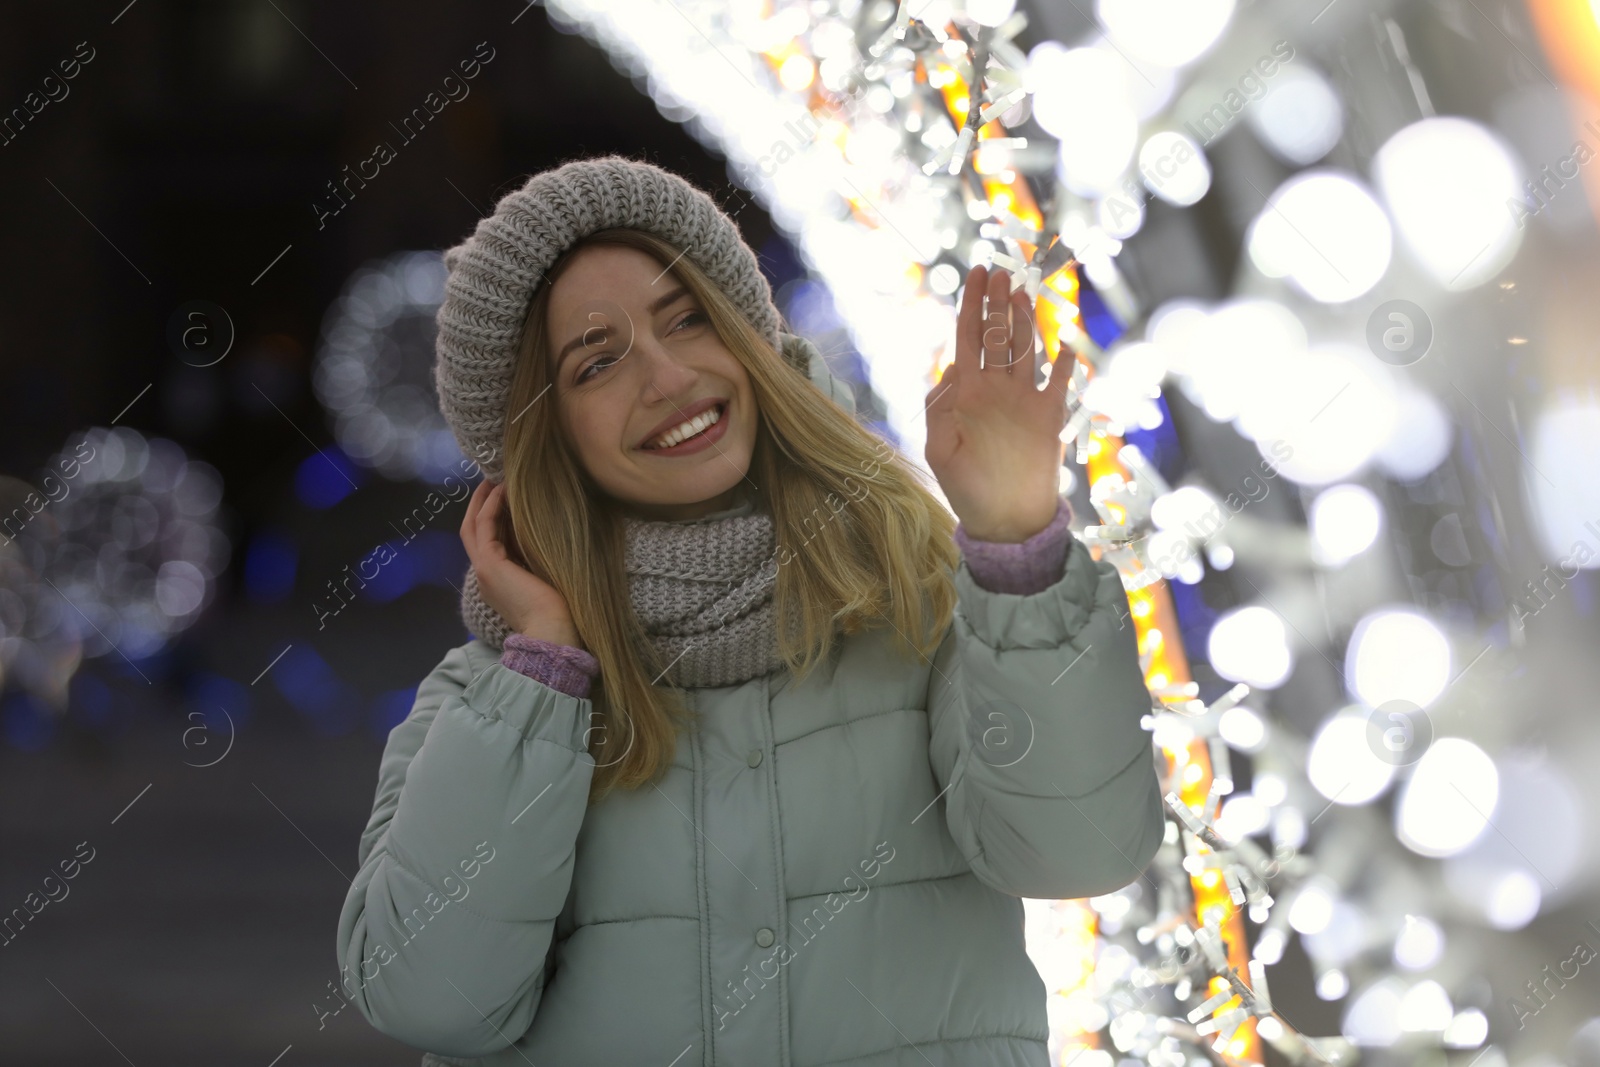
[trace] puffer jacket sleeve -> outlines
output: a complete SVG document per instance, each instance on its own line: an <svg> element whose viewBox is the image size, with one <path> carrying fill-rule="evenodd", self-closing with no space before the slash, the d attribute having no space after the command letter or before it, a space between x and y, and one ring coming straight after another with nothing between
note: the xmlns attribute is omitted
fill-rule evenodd
<svg viewBox="0 0 1600 1067"><path fill-rule="evenodd" d="M420 685L410 715L390 733L383 755L374 809L360 843L360 867L341 910L337 945L343 989L377 1030L415 1047L448 1055L475 1056L507 1047L527 1031L539 1006L553 927L570 889L576 839L584 817L594 762L584 743L592 704L509 669L474 642L450 651Z"/></svg>
<svg viewBox="0 0 1600 1067"><path fill-rule="evenodd" d="M954 574L959 606L933 661L929 684L930 756L951 834L977 876L995 889L1021 898L1062 899L1102 895L1135 881L1155 855L1164 833L1164 812L1151 737L1140 721L1151 709L1121 581L1112 563L1094 560L1084 543L1072 542L1061 579L1035 594L990 593L976 583L964 559Z"/></svg>

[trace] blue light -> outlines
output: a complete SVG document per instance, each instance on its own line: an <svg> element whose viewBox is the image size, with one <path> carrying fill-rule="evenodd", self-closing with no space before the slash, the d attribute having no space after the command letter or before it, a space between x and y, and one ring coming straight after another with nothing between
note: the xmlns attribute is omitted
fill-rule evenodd
<svg viewBox="0 0 1600 1067"><path fill-rule="evenodd" d="M1185 468L1186 462L1165 395L1156 397L1153 401L1161 412L1161 423L1154 428L1148 430L1135 426L1124 427L1123 442L1136 446L1169 484L1175 484Z"/></svg>
<svg viewBox="0 0 1600 1067"><path fill-rule="evenodd" d="M418 560L414 549L405 547L405 543L392 541L387 544L392 557L385 563L379 563L388 553L379 556L376 549L365 558L360 566L351 569L366 583L360 590L362 596L380 603L387 603L396 599L412 588L418 580Z"/></svg>
<svg viewBox="0 0 1600 1067"><path fill-rule="evenodd" d="M1082 271L1079 271L1079 305L1085 331L1097 345L1106 349L1123 334L1125 328L1117 319Z"/></svg>
<svg viewBox="0 0 1600 1067"><path fill-rule="evenodd" d="M418 536L412 543L411 550L417 560L417 580L448 588L459 581L470 560L466 553L458 532L447 532L440 530L429 530Z"/></svg>
<svg viewBox="0 0 1600 1067"><path fill-rule="evenodd" d="M838 313L831 292L825 285L809 280L799 280L785 287L784 295L788 298L786 316L800 335L810 337L841 328L843 324Z"/></svg>
<svg viewBox="0 0 1600 1067"><path fill-rule="evenodd" d="M395 557L380 567L372 578L368 579L361 594L380 603L388 603L423 583L449 587L458 584L462 574L469 561L458 534L436 529L418 531L406 540L391 540L388 544ZM371 573L372 563L362 570Z"/></svg>
<svg viewBox="0 0 1600 1067"><path fill-rule="evenodd" d="M300 711L310 717L314 730L325 736L341 736L357 726L357 713L355 709L360 702L359 696L352 687L340 680L326 661L309 646L298 644L292 646L272 671L273 680L279 691Z"/></svg>
<svg viewBox="0 0 1600 1067"><path fill-rule="evenodd" d="M297 497L306 505L320 510L332 507L353 492L360 480L360 471L337 446L327 445L306 457L297 468L294 481Z"/></svg>
<svg viewBox="0 0 1600 1067"><path fill-rule="evenodd" d="M47 706L30 692L15 692L0 703L0 732L12 747L30 752L40 752L49 745L59 727Z"/></svg>
<svg viewBox="0 0 1600 1067"><path fill-rule="evenodd" d="M256 534L251 540L246 553L244 572L246 593L250 600L261 602L277 602L286 599L293 591L298 561L298 549L294 542L279 529L269 528Z"/></svg>
<svg viewBox="0 0 1600 1067"><path fill-rule="evenodd" d="M247 685L225 676L207 671L200 671L190 679L187 694L190 712L199 712L202 718L187 720L191 724L204 723L208 730L215 731L219 739L228 736L230 719L234 731L242 729L252 716L251 690Z"/></svg>

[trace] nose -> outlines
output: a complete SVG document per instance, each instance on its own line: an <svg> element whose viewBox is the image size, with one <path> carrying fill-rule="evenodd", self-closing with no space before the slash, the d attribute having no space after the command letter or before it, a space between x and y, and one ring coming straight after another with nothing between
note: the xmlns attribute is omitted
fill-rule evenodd
<svg viewBox="0 0 1600 1067"><path fill-rule="evenodd" d="M685 364L654 338L638 338L631 357L638 359L644 383L641 396L646 404L683 395L696 381L699 373Z"/></svg>

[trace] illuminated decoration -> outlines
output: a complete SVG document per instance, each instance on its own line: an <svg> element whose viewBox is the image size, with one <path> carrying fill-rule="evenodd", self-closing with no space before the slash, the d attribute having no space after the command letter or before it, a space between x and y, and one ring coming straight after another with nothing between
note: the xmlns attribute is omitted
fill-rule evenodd
<svg viewBox="0 0 1600 1067"><path fill-rule="evenodd" d="M1343 132L1342 105L1334 89L1322 75L1307 67L1291 66L1276 74L1262 99L1245 113L1248 121L1264 145L1285 162L1297 165L1308 165L1324 157L1338 142Z"/></svg>
<svg viewBox="0 0 1600 1067"><path fill-rule="evenodd" d="M332 430L342 450L354 461L399 482L415 478L434 483L453 471L461 455L439 409L432 379L437 328L434 316L443 299L446 269L438 252L404 252L365 264L353 273L326 314L312 379L315 395L332 417Z"/></svg>
<svg viewBox="0 0 1600 1067"><path fill-rule="evenodd" d="M1252 262L1267 277L1286 277L1305 294L1321 303L1339 303L1359 297L1376 285L1390 265L1393 238L1391 224L1372 195L1358 182L1337 173L1310 171L1287 180L1270 198L1251 228L1248 247Z"/></svg>
<svg viewBox="0 0 1600 1067"><path fill-rule="evenodd" d="M1523 199L1523 177L1511 149L1481 125L1460 117L1427 118L1398 131L1376 153L1373 170L1408 249L1442 287L1465 290L1491 280L1515 256L1524 230L1506 204Z"/></svg>
<svg viewBox="0 0 1600 1067"><path fill-rule="evenodd" d="M1233 0L1100 0L1096 7L1098 17L1116 43L1129 50L1136 58L1169 67L1180 67L1194 60L1214 45L1231 17L1235 6Z"/></svg>
<svg viewBox="0 0 1600 1067"><path fill-rule="evenodd" d="M1359 485L1339 485L1321 492L1311 504L1308 515L1313 541L1314 560L1325 565L1336 566L1360 554L1377 539L1383 523L1381 504L1369 490Z"/></svg>
<svg viewBox="0 0 1600 1067"><path fill-rule="evenodd" d="M1445 460L1454 430L1442 406L1347 337L1311 336L1306 324L1357 309L1390 277L1396 244L1434 268L1454 256L1453 202L1419 203L1412 194L1423 159L1402 139L1381 174L1360 175L1326 163L1345 128L1365 120L1306 59L1286 66L1246 119L1197 141L1181 133L1180 101L1239 81L1239 53L1210 55L1237 25L1231 0L1099 0L1094 9L1105 31L1021 49L1027 0L850 0L630 3L619 0L548 0L551 21L592 38L674 119L727 159L731 177L758 198L832 292L903 456L922 457L924 396L950 361L962 277L974 263L1005 267L1036 302L1041 350L1071 376L1063 493L1083 478L1099 522L1080 531L1082 545L1121 573L1152 704L1149 716L1169 814L1164 845L1139 881L1093 900L1025 901L1028 949L1046 983L1052 1062L1086 1067L1262 1064L1265 1044L1290 1063L1352 1064L1355 1042L1429 1057L1486 1043L1486 1016L1431 968L1460 930L1408 866L1422 856L1466 863L1491 835L1437 799L1461 771L1490 774L1497 763L1462 739L1419 768L1420 786L1394 788L1404 814L1388 828L1373 803L1414 772L1374 748L1371 699L1428 699L1443 657L1431 636L1428 656L1399 666L1357 646L1336 679L1358 703L1327 711L1308 778L1309 741L1266 714L1260 695L1310 656L1297 626L1305 605L1246 604L1216 638L1215 672L1241 684L1202 702L1174 605L1175 591L1241 559L1325 576L1356 567L1390 521L1378 498L1353 484L1373 467L1395 478L1422 478ZM1220 184L1255 216L1238 298L1141 310L1115 259L1151 213L1197 203ZM1169 484L1132 439L1164 426L1167 383L1256 446L1263 464L1236 492ZM1296 936L1310 961L1317 997L1349 1001L1340 1037L1306 1037L1275 1007L1267 976ZM1286 163L1320 167L1255 190L1205 156L1213 139L1252 130ZM1264 479L1282 493L1328 487L1314 533L1241 514ZM1510 927L1539 906L1520 872L1487 892L1489 921ZM1232 752L1248 759L1249 792L1236 788ZM1496 265L1517 251L1510 239L1486 253ZM1392 223L1368 181L1401 213ZM1401 620L1419 634L1429 625L1420 614ZM1447 282L1479 284L1479 267Z"/></svg>
<svg viewBox="0 0 1600 1067"><path fill-rule="evenodd" d="M0 550L0 638L0 680L15 681L64 710L67 683L85 658L107 657L134 670L194 622L215 597L216 579L230 559L230 543L217 525L222 479L211 465L189 458L180 446L166 439L145 437L128 427L94 428L74 437L48 462L38 495L44 505Z"/></svg>
<svg viewBox="0 0 1600 1067"><path fill-rule="evenodd" d="M1243 906L1255 922L1267 923L1274 899L1270 886L1309 866L1303 858L1295 866L1267 853L1244 834L1229 840L1216 827L1222 798L1234 792L1228 739L1221 724L1251 691L1242 683L1208 705L1198 700L1166 581L1147 559L1148 542L1134 533L1149 526L1152 506L1169 491L1138 449L1105 432L1096 432L1084 449L1095 508L1103 524L1084 529L1085 541L1118 566L1128 590L1129 608L1153 705L1150 724L1166 765L1162 783L1174 822L1168 822L1166 841L1144 878L1156 887L1154 907L1141 883L1090 903L1105 915L1138 917L1135 940L1158 958L1142 960L1106 993L1114 1007L1139 1006L1118 1016L1110 1031L1117 1049L1153 1063L1183 1063L1185 1048L1203 1044L1226 1064L1260 1063L1263 1038L1293 1063L1354 1062L1346 1039L1302 1036L1273 1010L1265 966L1278 961L1270 939L1258 938L1254 956L1246 944ZM1258 719L1256 736L1232 739L1242 747L1259 747L1269 731ZM1166 1015L1169 1004L1180 1005L1181 1022ZM1167 910L1176 899L1190 901L1183 911Z"/></svg>

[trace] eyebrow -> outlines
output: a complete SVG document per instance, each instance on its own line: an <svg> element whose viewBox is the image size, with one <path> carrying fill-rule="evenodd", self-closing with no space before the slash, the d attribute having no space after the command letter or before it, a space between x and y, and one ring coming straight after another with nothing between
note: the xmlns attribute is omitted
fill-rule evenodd
<svg viewBox="0 0 1600 1067"><path fill-rule="evenodd" d="M585 345L588 335L598 329L603 333L609 335L612 330L609 326L588 327L577 337L568 342L559 352L556 359L556 367L558 372L569 354ZM680 286L647 305L647 311L653 315L688 294L687 288Z"/></svg>

